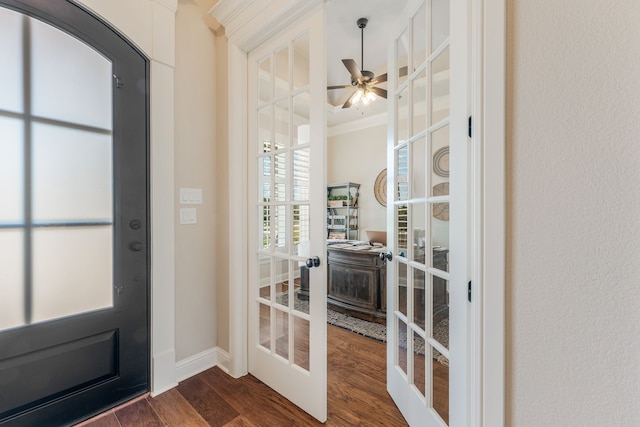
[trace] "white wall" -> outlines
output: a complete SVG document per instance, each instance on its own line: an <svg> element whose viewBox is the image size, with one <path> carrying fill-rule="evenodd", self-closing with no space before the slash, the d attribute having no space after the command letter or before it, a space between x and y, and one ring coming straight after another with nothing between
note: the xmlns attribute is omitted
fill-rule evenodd
<svg viewBox="0 0 640 427"><path fill-rule="evenodd" d="M637 270L640 262L640 39L640 2L634 0L611 2L575 0L553 1L508 0L507 163L508 188L507 235L507 426L640 426L640 289Z"/></svg>
<svg viewBox="0 0 640 427"><path fill-rule="evenodd" d="M217 343L217 307L218 236L216 228L218 211L226 208L226 203L218 197L218 186L216 180L218 157L216 139L216 53L215 36L205 20L207 10L192 1L179 1L176 16L175 119L176 117L174 158L175 170L175 255L176 359L180 361L189 357L213 349ZM179 200L179 187L203 189L203 205L180 205ZM197 212L197 224L179 225L179 208L195 208Z"/></svg>
<svg viewBox="0 0 640 427"><path fill-rule="evenodd" d="M360 184L359 197L359 239L366 240L365 230L386 230L386 208L377 202L374 193L374 186L376 178L381 171L386 168L386 124L365 129L341 134L328 138L327 155L327 180L328 184L335 183L352 182Z"/></svg>

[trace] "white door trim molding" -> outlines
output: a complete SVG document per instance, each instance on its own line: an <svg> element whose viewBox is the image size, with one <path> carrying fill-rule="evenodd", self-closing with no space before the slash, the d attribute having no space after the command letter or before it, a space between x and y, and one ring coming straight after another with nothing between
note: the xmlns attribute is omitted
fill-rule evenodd
<svg viewBox="0 0 640 427"><path fill-rule="evenodd" d="M316 7L323 4L323 0L273 0L269 1L255 0L219 0L209 12L225 29L225 33L230 43L247 53L299 20L303 16Z"/></svg>
<svg viewBox="0 0 640 427"><path fill-rule="evenodd" d="M229 119L229 137L228 150L229 172L229 230L232 230L229 240L229 342L230 364L227 368L231 376L237 378L248 374L248 360L247 337L248 332L247 317L248 291L247 287L248 243L247 226L248 222L247 203L248 186L247 177L248 173L247 156L247 98L248 94L247 75L248 54L230 42L228 47L229 105L228 109Z"/></svg>
<svg viewBox="0 0 640 427"><path fill-rule="evenodd" d="M506 184L505 169L506 25L505 0L471 0L472 79L473 153L474 210L473 233L479 238L473 243L472 252L474 269L473 275L472 335L476 338L471 344L472 352L480 356L478 360L473 360L472 371L475 396L471 400L471 426L505 426L505 238Z"/></svg>

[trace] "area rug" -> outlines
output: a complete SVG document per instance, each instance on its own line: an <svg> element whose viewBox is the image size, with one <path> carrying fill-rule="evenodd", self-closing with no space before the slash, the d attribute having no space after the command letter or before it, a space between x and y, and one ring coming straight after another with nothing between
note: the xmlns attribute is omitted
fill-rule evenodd
<svg viewBox="0 0 640 427"><path fill-rule="evenodd" d="M386 332L386 324L381 324L376 322L372 322L329 309L327 309L327 323L353 332L382 342L386 343L387 339ZM445 318L436 325L433 332L433 337L446 348L448 348L449 342L448 332L449 330L448 318ZM296 298L294 309L307 313L309 312L308 301L302 300ZM433 358L443 365L448 367L448 359L433 348ZM282 294L277 296L277 302L284 305L288 305L288 294ZM406 348L407 344L406 334L403 333L399 336L398 343L401 348ZM418 354L425 355L424 341L413 350Z"/></svg>
<svg viewBox="0 0 640 427"><path fill-rule="evenodd" d="M336 326L340 327L370 338L383 342L387 342L386 333L386 325L357 318L329 309L327 309L327 323ZM449 325L448 319L445 318L436 325L433 332L433 337L446 348L448 348L448 337ZM433 348L433 358L443 365L448 367L448 359ZM398 343L401 348L406 348L407 344L406 333L401 333L398 339ZM413 350L418 354L425 354L424 341Z"/></svg>

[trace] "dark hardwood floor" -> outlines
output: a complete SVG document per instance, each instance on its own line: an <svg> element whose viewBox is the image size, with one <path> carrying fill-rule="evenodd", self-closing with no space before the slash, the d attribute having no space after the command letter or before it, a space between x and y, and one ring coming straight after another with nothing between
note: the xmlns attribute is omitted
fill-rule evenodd
<svg viewBox="0 0 640 427"><path fill-rule="evenodd" d="M147 397L119 409L111 411L82 425L85 427L172 426L224 426L228 427L251 426L314 426L323 425L250 375L235 380L216 367L201 373L180 383L178 387L153 398ZM328 324L328 415L327 426L403 426L407 425L386 390L386 344L353 333ZM438 377L448 377L447 368L434 362ZM447 412L447 399L439 403L440 411ZM440 384L439 392L446 396L449 388Z"/></svg>

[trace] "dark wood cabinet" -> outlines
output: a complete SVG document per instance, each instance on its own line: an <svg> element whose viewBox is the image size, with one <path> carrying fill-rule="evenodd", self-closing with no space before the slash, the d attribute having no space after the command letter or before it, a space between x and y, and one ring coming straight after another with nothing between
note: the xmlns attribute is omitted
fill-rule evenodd
<svg viewBox="0 0 640 427"><path fill-rule="evenodd" d="M414 318L416 323L424 327L426 309L425 302L431 300L432 306L433 324L437 324L441 320L448 316L448 299L447 284L445 280L437 276L433 275L432 280L432 299L428 297L426 299L424 294L425 286L425 278L425 274L417 271L417 275L413 280L415 292L414 299ZM433 261L432 266L436 269L444 271L448 271L448 249L438 248L433 248ZM398 297L400 310L406 314L407 291L406 287L400 287ZM418 262L424 262L424 251L414 248L416 252L416 258ZM406 283L406 278L402 277L402 272L400 280Z"/></svg>
<svg viewBox="0 0 640 427"><path fill-rule="evenodd" d="M433 321L434 325L444 318L448 316L448 312L449 302L448 298L447 285L444 279L434 276L433 279ZM443 271L448 271L448 249L434 249L433 254L433 267Z"/></svg>
<svg viewBox="0 0 640 427"><path fill-rule="evenodd" d="M386 262L379 257L379 252L372 250L363 250L343 248L334 248L328 246L328 266L327 303L329 308L346 313L350 315L368 320L384 322L386 317Z"/></svg>
<svg viewBox="0 0 640 427"><path fill-rule="evenodd" d="M328 246L328 266L327 303L329 308L357 317L372 321L385 322L387 309L386 281L387 277L386 266L386 261L379 258L380 251L374 250L362 250L342 248L334 248ZM448 315L448 301L446 281L434 275L433 280L433 309L434 323ZM417 323L423 323L425 314L424 278L414 280L416 291L414 298L414 311ZM433 249L433 267L443 271L448 271L447 259L448 249ZM406 288L400 288L399 295L399 307L406 307Z"/></svg>
<svg viewBox="0 0 640 427"><path fill-rule="evenodd" d="M327 250L328 273L327 278L327 304L329 308L363 319L382 323L386 322L387 300L386 290L387 280L386 261L379 258L380 250L349 249L329 246ZM433 320L435 324L448 315L448 297L446 281L433 275ZM424 278L415 280L416 294L414 298L414 311L417 323L423 323L425 314ZM443 271L448 271L448 249L433 249L433 267ZM298 294L301 299L307 299L309 294L308 271L307 267L301 267L301 287ZM401 287L399 291L399 307L406 307L406 288Z"/></svg>

